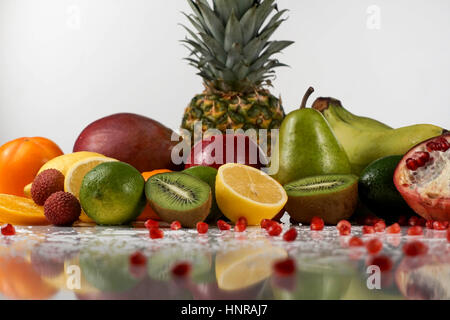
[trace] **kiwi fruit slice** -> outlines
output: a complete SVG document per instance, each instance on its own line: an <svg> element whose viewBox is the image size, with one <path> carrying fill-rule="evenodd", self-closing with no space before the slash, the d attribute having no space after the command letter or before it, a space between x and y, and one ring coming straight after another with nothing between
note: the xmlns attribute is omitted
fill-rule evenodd
<svg viewBox="0 0 450 320"><path fill-rule="evenodd" d="M174 221L179 221L183 227L194 228L198 222L202 222L207 218L210 212L212 203L212 194L210 186L206 183L199 179L190 175L178 172L172 172L155 175L147 181L145 188L145 193L150 205L160 218L166 222L170 223Z"/></svg>
<svg viewBox="0 0 450 320"><path fill-rule="evenodd" d="M284 186L288 196L288 200L286 209L290 215L292 220L302 223L309 223L313 217L321 217L326 224L337 224L340 220L350 218L356 210L358 199L358 177L354 175L326 175L305 178L290 183Z"/></svg>

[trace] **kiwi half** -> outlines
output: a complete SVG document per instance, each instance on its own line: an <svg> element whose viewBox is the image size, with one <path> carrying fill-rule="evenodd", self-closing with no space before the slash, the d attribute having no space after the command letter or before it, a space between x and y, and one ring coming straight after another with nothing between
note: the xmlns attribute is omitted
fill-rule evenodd
<svg viewBox="0 0 450 320"><path fill-rule="evenodd" d="M306 178L292 182L284 186L288 196L288 200L286 209L294 221L302 223L309 223L313 217L321 217L326 224L337 224L340 220L350 218L356 210L358 199L358 177L353 175L325 175Z"/></svg>
<svg viewBox="0 0 450 320"><path fill-rule="evenodd" d="M150 205L160 218L166 222L170 223L174 221L179 221L183 227L194 228L197 223L205 220L210 213L212 202L212 194L210 186L201 180L187 174L176 172L155 175L146 182L145 193Z"/></svg>

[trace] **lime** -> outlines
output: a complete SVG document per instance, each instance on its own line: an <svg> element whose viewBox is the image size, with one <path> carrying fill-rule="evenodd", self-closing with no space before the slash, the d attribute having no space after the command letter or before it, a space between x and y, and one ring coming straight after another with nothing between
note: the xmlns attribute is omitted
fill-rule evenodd
<svg viewBox="0 0 450 320"><path fill-rule="evenodd" d="M80 202L87 215L97 223L101 225L121 225L133 221L140 215L144 208L146 203L144 192L145 181L138 170L128 164L121 162L106 162L97 166L86 174L82 182L80 193Z"/></svg>

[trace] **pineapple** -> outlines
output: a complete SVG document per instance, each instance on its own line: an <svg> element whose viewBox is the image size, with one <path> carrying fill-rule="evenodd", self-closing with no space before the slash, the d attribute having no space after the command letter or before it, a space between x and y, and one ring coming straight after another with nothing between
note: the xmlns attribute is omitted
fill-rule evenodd
<svg viewBox="0 0 450 320"><path fill-rule="evenodd" d="M271 94L267 87L271 86L271 80L274 76L274 68L286 66L272 57L292 44L292 41L269 41L272 35L282 23L287 10L278 11L275 0L212 0L212 8L207 0L188 0L194 14L184 14L197 32L183 26L191 36L182 41L190 51L190 55L186 60L199 71L198 75L204 79L205 92L194 97L186 109L182 122L182 128L188 130L193 137L194 125L201 120L203 133L209 129L217 129L224 133L228 129L239 130L258 129L268 129L267 143L270 148L270 130L279 128L285 116L281 100Z"/></svg>

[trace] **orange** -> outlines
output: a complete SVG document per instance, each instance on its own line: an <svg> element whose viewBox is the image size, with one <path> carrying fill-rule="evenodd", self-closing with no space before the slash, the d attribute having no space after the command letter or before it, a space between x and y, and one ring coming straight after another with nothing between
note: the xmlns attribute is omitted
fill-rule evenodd
<svg viewBox="0 0 450 320"><path fill-rule="evenodd" d="M141 214L137 219L137 221L145 221L149 219L157 220L161 220L159 216L153 210L148 203L147 204L144 210ZM158 169L160 170L155 170L150 172L146 172L142 173L142 175L146 181L151 177L157 174L164 173L172 172L171 170L165 169Z"/></svg>
<svg viewBox="0 0 450 320"><path fill-rule="evenodd" d="M60 148L53 141L40 137L32 138L21 138L8 142L0 147L0 193L20 196L24 196L24 187L33 181L40 168L47 162L52 159L63 154Z"/></svg>
<svg viewBox="0 0 450 320"><path fill-rule="evenodd" d="M14 225L22 225L26 226L31 225L49 225L50 223L45 216L43 207L36 205L31 199L10 195L4 194L0 194L0 222L13 224Z"/></svg>

